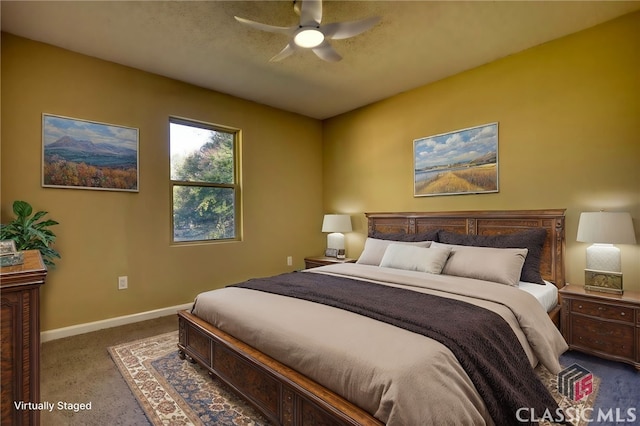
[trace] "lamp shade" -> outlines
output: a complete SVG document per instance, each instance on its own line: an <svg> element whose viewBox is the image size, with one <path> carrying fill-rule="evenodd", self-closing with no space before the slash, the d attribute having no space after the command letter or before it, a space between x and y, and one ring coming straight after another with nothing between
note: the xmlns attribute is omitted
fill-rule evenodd
<svg viewBox="0 0 640 426"><path fill-rule="evenodd" d="M346 232L352 232L351 219L349 215L339 214L328 214L324 216L322 228L322 232L327 232L332 233L337 232L341 233Z"/></svg>
<svg viewBox="0 0 640 426"><path fill-rule="evenodd" d="M577 235L577 241L604 244L635 244L636 240L631 215L626 212L606 212L602 211L598 212L581 212Z"/></svg>

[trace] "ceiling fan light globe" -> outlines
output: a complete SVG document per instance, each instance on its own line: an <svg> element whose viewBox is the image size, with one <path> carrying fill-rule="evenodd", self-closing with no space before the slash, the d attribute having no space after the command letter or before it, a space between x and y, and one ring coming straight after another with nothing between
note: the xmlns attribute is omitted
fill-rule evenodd
<svg viewBox="0 0 640 426"><path fill-rule="evenodd" d="M294 43L298 46L304 48L313 48L319 46L324 40L324 34L317 29L313 28L304 28L298 31L294 37Z"/></svg>

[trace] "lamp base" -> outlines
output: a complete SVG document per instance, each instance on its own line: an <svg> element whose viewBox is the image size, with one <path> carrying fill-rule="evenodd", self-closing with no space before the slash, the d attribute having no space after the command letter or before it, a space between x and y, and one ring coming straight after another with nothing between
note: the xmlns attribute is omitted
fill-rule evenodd
<svg viewBox="0 0 640 426"><path fill-rule="evenodd" d="M621 272L621 264L620 249L610 244L593 244L586 249L586 269L592 270L616 272Z"/></svg>
<svg viewBox="0 0 640 426"><path fill-rule="evenodd" d="M344 234L336 232L334 233L329 233L327 236L327 248L335 249L339 250L340 249L345 249L345 239Z"/></svg>
<svg viewBox="0 0 640 426"><path fill-rule="evenodd" d="M622 275L621 273L585 269L585 289L589 290L612 293L619 294L623 294Z"/></svg>
<svg viewBox="0 0 640 426"><path fill-rule="evenodd" d="M329 233L327 236L327 248L325 251L325 257L333 257L340 258L339 255L342 255L342 258L344 258L345 248L345 239L344 234L336 232L334 233Z"/></svg>

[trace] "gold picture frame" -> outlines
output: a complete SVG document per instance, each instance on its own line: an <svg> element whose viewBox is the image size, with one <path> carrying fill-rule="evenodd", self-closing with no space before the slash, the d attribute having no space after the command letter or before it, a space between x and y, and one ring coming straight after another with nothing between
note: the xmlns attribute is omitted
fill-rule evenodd
<svg viewBox="0 0 640 426"><path fill-rule="evenodd" d="M623 294L623 286L622 273L614 272L585 269L585 289L590 290L619 294Z"/></svg>
<svg viewBox="0 0 640 426"><path fill-rule="evenodd" d="M9 255L14 254L17 250L16 251L15 241L13 240L1 240L0 243L0 255Z"/></svg>
<svg viewBox="0 0 640 426"><path fill-rule="evenodd" d="M22 252L16 250L15 240L2 240L0 243L0 266L4 267L18 265L24 263L24 256Z"/></svg>
<svg viewBox="0 0 640 426"><path fill-rule="evenodd" d="M338 254L338 249L332 248L327 248L325 251L325 257L328 257L337 258Z"/></svg>
<svg viewBox="0 0 640 426"><path fill-rule="evenodd" d="M413 141L414 191L414 197L449 195L493 193L499 192L498 181L498 121L487 124L420 138Z"/></svg>
<svg viewBox="0 0 640 426"><path fill-rule="evenodd" d="M42 113L42 188L61 188L118 191L139 192L139 129L94 121Z"/></svg>

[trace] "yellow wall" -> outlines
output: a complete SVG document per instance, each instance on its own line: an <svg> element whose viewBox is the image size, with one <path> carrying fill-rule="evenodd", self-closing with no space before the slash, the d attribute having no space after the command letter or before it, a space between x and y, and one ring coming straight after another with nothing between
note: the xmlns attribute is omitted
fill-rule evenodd
<svg viewBox="0 0 640 426"><path fill-rule="evenodd" d="M42 331L191 302L198 292L255 276L268 275L304 267L303 256L318 254L324 246L324 237L320 231L323 211L320 190L322 183L321 122L136 70L2 33L2 129L1 198L3 223L11 217L11 203L17 199L28 201L38 210L47 210L61 224L53 228L59 238L56 247L62 255L42 290ZM242 169L244 224L242 242L179 247L170 245L170 207L168 117L172 115L234 127L242 130ZM139 128L140 175L139 193L41 188L41 113L60 115ZM120 274L129 276L129 290L117 291L117 278ZM294 256L294 266L286 266L287 255Z"/></svg>
<svg viewBox="0 0 640 426"><path fill-rule="evenodd" d="M640 13L636 13L323 122L318 121L7 34L2 34L1 220L9 219L12 200L25 199L60 222L56 247L63 255L42 290L42 331L191 302L196 293L257 275L267 275L303 267L303 256L320 253L326 239L319 231L323 212L352 212L355 231L347 235L348 255L358 256L366 235L364 211L412 211L567 208L567 281L582 284L586 243L575 242L579 212L603 209L630 211L640 241ZM180 247L170 247L170 205L168 139L168 118L170 114L243 129L244 242ZM41 116L43 112L140 128L140 193L40 188L41 147ZM499 122L500 193L493 194L413 198L412 151L414 139L495 121ZM640 246L621 245L625 288L640 290ZM129 275L129 290L117 291L117 276ZM287 255L295 256L293 267L286 266Z"/></svg>
<svg viewBox="0 0 640 426"><path fill-rule="evenodd" d="M347 255L358 256L367 231L363 211L426 211L566 208L567 278L569 282L583 284L586 243L575 242L579 212L604 209L630 212L634 220L636 238L640 243L640 13L635 13L569 36L331 119L324 121L324 206L327 211L353 213L356 231L347 236ZM499 122L499 193L492 194L425 197L413 198L413 139L492 122ZM640 246L622 245L624 288L640 290Z"/></svg>

